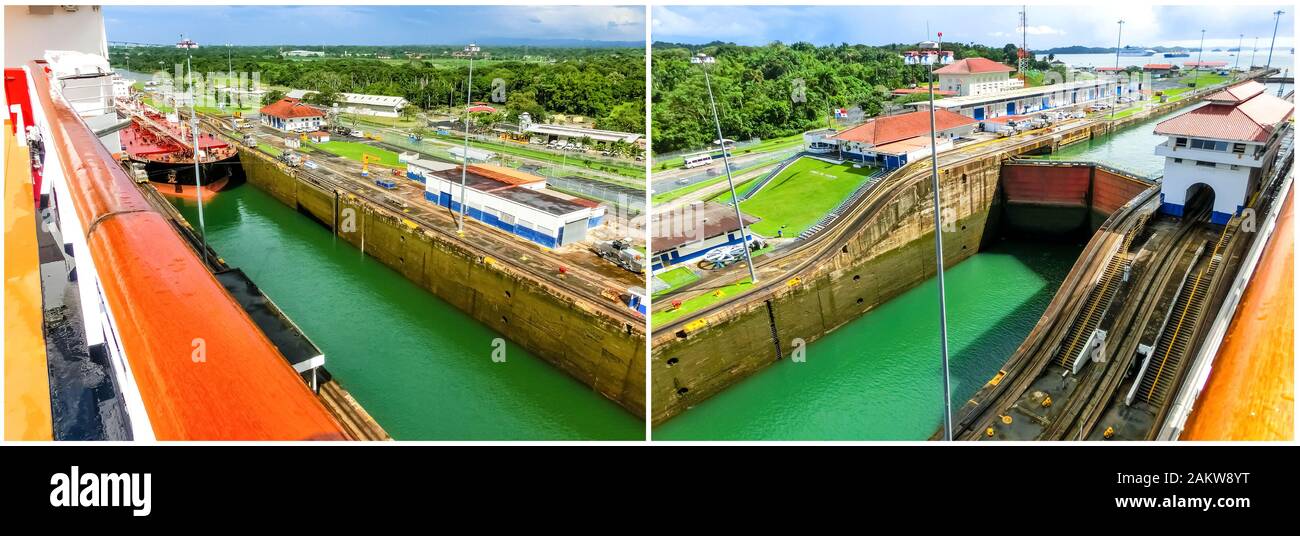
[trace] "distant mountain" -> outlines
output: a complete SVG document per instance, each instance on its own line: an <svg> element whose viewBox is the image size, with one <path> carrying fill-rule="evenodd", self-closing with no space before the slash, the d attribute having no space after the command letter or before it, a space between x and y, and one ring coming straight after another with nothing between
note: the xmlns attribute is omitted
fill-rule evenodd
<svg viewBox="0 0 1300 536"><path fill-rule="evenodd" d="M497 37L487 37L476 42L481 45L500 46L526 46L544 48L644 48L645 44L643 41L610 41L579 39L553 39L531 38Z"/></svg>
<svg viewBox="0 0 1300 536"><path fill-rule="evenodd" d="M1116 47L1096 47L1074 46L1068 46L1066 47L1058 47L1045 50L1035 50L1035 54L1096 54L1115 53ZM1131 46L1131 48L1142 50L1149 49L1159 52L1170 52L1174 51L1183 52L1196 52L1197 48L1153 46L1149 47L1143 46Z"/></svg>

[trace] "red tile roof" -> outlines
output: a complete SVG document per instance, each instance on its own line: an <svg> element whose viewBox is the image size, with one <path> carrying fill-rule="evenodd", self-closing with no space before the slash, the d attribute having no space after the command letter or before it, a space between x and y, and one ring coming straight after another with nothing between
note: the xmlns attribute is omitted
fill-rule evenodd
<svg viewBox="0 0 1300 536"><path fill-rule="evenodd" d="M325 113L315 108L302 103L299 99L286 97L276 102L261 108L260 114L283 118L314 117L324 117Z"/></svg>
<svg viewBox="0 0 1300 536"><path fill-rule="evenodd" d="M1146 64L1144 67L1145 70L1168 70L1173 68L1174 66L1171 64L1164 63L1166 64Z"/></svg>
<svg viewBox="0 0 1300 536"><path fill-rule="evenodd" d="M936 70L935 73L940 74L968 74L1002 72L1010 72L1014 70L1007 65L984 58L966 58Z"/></svg>
<svg viewBox="0 0 1300 536"><path fill-rule="evenodd" d="M1213 102L1236 103L1242 102L1262 93L1267 89L1264 85L1253 80L1236 85L1211 95L1206 100Z"/></svg>
<svg viewBox="0 0 1300 536"><path fill-rule="evenodd" d="M837 133L832 139L861 142L874 146L878 146L923 135L928 135L930 126L928 111L923 110L904 114L874 118L861 125ZM963 126L976 124L975 120L947 110L937 109L935 115L936 128L939 132Z"/></svg>
<svg viewBox="0 0 1300 536"><path fill-rule="evenodd" d="M1127 69L1120 67L1098 67L1093 70L1099 72L1119 72Z"/></svg>
<svg viewBox="0 0 1300 536"><path fill-rule="evenodd" d="M1184 65L1188 67L1194 67L1198 66L1207 67L1221 67L1227 65L1227 61L1204 61L1200 62L1185 62Z"/></svg>
<svg viewBox="0 0 1300 536"><path fill-rule="evenodd" d="M1265 93L1259 93L1241 103L1212 103L1158 124L1155 130L1155 134L1200 137L1213 139L1258 142L1266 142L1276 126L1291 116L1294 104Z"/></svg>
<svg viewBox="0 0 1300 536"><path fill-rule="evenodd" d="M928 88L900 88L892 90L892 94L897 95L903 95L923 93L928 93ZM936 89L933 93L937 96L952 96L956 95L956 91L944 90L940 90Z"/></svg>

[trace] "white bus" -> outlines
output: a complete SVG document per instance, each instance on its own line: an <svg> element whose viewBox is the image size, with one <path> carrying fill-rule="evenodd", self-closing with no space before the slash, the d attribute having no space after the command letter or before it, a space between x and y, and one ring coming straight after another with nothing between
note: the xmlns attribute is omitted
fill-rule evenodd
<svg viewBox="0 0 1300 536"><path fill-rule="evenodd" d="M713 158L709 152L705 152L684 156L684 168L693 168L703 166L710 164Z"/></svg>

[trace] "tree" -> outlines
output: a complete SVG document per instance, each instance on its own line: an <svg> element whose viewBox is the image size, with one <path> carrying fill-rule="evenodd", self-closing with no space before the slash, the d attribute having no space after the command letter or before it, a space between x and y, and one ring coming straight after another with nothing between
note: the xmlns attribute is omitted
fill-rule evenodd
<svg viewBox="0 0 1300 536"><path fill-rule="evenodd" d="M1009 43L1002 48L1004 59L1003 61L1009 64L1018 61L1018 54L1019 46Z"/></svg>
<svg viewBox="0 0 1300 536"><path fill-rule="evenodd" d="M277 102L285 97L285 92L281 90L268 90L263 96L260 103L265 106Z"/></svg>

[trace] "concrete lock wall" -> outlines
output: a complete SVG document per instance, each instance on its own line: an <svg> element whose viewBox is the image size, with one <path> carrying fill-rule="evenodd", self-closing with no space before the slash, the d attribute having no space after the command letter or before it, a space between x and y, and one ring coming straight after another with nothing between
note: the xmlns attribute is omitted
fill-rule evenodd
<svg viewBox="0 0 1300 536"><path fill-rule="evenodd" d="M778 360L771 319L775 321L781 356L789 357L795 337L810 343L934 276L932 188L926 179L907 187L850 238L836 254L793 285L781 285L762 299L738 305L688 325L693 329L670 333L656 333L651 358L652 422L660 423ZM977 252L985 242L996 238L1003 223L1028 233L1046 234L1095 230L1104 219L1151 184L1086 164L1044 166L1003 163L1013 155L1004 153L939 171L946 228L943 233L945 266L953 266ZM1043 147L1024 147L1018 154L1039 150Z"/></svg>
<svg viewBox="0 0 1300 536"><path fill-rule="evenodd" d="M362 199L314 182L260 154L241 148L240 155L248 182L334 231L338 236L539 357L555 365L639 417L644 415L645 400L644 333L592 310L502 263L489 261L430 230ZM349 211L355 217L356 229L346 233L335 225ZM484 341L485 357L491 341Z"/></svg>

